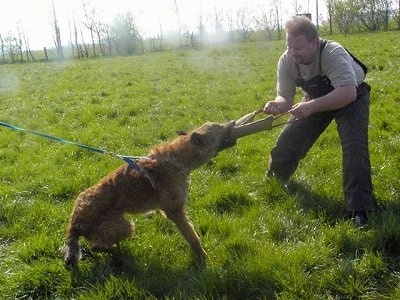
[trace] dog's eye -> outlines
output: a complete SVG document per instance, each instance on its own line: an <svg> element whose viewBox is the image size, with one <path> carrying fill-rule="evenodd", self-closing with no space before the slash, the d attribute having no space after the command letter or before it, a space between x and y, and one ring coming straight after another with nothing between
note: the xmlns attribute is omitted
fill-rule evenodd
<svg viewBox="0 0 400 300"><path fill-rule="evenodd" d="M179 135L187 135L187 132L183 130L179 130L175 132Z"/></svg>
<svg viewBox="0 0 400 300"><path fill-rule="evenodd" d="M205 137L202 135L194 132L191 136L191 140L196 144L200 146L205 146L206 142L205 141Z"/></svg>

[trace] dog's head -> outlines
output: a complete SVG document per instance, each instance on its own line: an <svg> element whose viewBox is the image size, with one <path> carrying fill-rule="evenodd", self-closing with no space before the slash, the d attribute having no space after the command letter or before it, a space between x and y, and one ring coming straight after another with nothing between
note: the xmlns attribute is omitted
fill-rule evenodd
<svg viewBox="0 0 400 300"><path fill-rule="evenodd" d="M231 140L231 130L234 125L234 122L228 122L223 124L212 122L208 122L191 131L178 131L179 137L170 142L164 143L153 148L150 154L155 155L160 157L167 152L173 155L177 159L181 160L189 169L194 169L204 164L210 160L222 150L235 145L236 140Z"/></svg>
<svg viewBox="0 0 400 300"><path fill-rule="evenodd" d="M197 128L191 131L179 131L179 137L175 138L174 140L165 142L155 146L150 151L149 155L155 157L160 161L171 161L172 157L174 161L178 160L190 170L194 169L206 163L219 153L219 151L235 145L236 139L231 139L231 131L236 122L233 121L222 124L213 122L208 122Z"/></svg>
<svg viewBox="0 0 400 300"><path fill-rule="evenodd" d="M233 121L222 124L213 122L208 122L204 124L200 127L192 131L176 131L180 135L189 135L191 142L200 147L213 148L216 154L220 151L226 149L235 145L237 140L231 137L231 131L236 122Z"/></svg>

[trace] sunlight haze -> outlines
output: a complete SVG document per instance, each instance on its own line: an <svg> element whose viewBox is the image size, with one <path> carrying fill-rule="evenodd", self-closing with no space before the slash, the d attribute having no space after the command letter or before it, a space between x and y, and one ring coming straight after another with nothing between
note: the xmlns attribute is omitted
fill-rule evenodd
<svg viewBox="0 0 400 300"><path fill-rule="evenodd" d="M137 1L117 0L109 1L55 0L54 3L59 27L63 44L68 44L70 33L70 24L75 19L77 23L82 22L83 8L82 2L88 3L89 7L95 7L97 13L105 23L111 24L116 16L131 10L136 20L137 25L144 36L154 36L160 33L160 26L165 34L171 31L177 31L178 25L174 0L157 0ZM40 49L44 47L54 47L52 0L30 0L26 1L18 0L12 1L0 0L0 33L3 37L10 34L18 38L18 29L25 34L32 49ZM250 1L226 0L213 0L189 1L177 0L177 4L181 23L181 31L196 32L199 21L199 16L203 15L203 21L206 26L216 11L230 12L234 15L239 8L246 7L250 9L249 14L255 14L260 7L265 7L269 1L254 0ZM315 19L315 1L296 1L303 8L301 12L306 12L310 11ZM294 4L282 0L282 17L292 15L294 11Z"/></svg>

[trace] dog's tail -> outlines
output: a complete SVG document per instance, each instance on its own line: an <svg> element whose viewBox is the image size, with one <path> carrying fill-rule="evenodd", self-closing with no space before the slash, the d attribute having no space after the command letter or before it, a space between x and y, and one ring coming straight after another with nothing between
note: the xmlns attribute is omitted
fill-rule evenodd
<svg viewBox="0 0 400 300"><path fill-rule="evenodd" d="M63 249L64 261L65 265L69 267L73 267L76 266L81 257L81 252L80 247L78 242L79 240L79 236L70 234L68 237L67 242Z"/></svg>

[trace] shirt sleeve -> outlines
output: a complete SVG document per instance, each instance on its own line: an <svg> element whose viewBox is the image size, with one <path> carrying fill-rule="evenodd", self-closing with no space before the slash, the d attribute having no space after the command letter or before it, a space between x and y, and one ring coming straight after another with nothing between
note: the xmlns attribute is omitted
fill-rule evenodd
<svg viewBox="0 0 400 300"><path fill-rule="evenodd" d="M342 46L335 42L329 42L322 53L321 60L321 67L322 71L330 80L333 87L336 88L341 86L350 85L358 86L358 82L362 82L363 79L359 80L357 78L353 59Z"/></svg>

